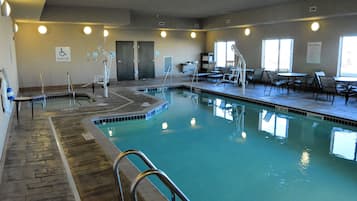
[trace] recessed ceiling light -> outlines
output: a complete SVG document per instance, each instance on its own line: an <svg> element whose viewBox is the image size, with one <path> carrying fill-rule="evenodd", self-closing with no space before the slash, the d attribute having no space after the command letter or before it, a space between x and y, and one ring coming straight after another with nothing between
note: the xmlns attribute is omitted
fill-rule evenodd
<svg viewBox="0 0 357 201"><path fill-rule="evenodd" d="M244 34L247 36L249 36L251 32L250 28L246 28L244 31Z"/></svg>
<svg viewBox="0 0 357 201"><path fill-rule="evenodd" d="M44 25L40 25L38 28L38 32L41 34L46 34L47 32L47 27Z"/></svg>
<svg viewBox="0 0 357 201"><path fill-rule="evenodd" d="M89 35L92 33L92 28L89 26L85 26L83 29L84 34Z"/></svg>
<svg viewBox="0 0 357 201"><path fill-rule="evenodd" d="M1 4L4 4L1 9L2 16L10 16L11 10L11 8L8 2L5 2Z"/></svg>
<svg viewBox="0 0 357 201"><path fill-rule="evenodd" d="M18 24L15 23L14 26L14 31L17 32L18 32L19 29Z"/></svg>
<svg viewBox="0 0 357 201"><path fill-rule="evenodd" d="M104 29L103 33L104 37L108 37L109 35L109 31L105 29Z"/></svg>
<svg viewBox="0 0 357 201"><path fill-rule="evenodd" d="M315 32L319 30L320 26L319 22L313 22L311 25L311 30Z"/></svg>
<svg viewBox="0 0 357 201"><path fill-rule="evenodd" d="M167 34L167 32L165 31L161 31L160 35L162 38L166 38Z"/></svg>

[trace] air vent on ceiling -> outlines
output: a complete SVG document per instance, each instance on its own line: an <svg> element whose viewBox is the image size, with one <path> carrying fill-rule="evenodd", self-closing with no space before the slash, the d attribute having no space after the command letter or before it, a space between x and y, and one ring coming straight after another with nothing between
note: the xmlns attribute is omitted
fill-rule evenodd
<svg viewBox="0 0 357 201"><path fill-rule="evenodd" d="M317 6L310 6L309 8L309 12L312 13L317 12Z"/></svg>
<svg viewBox="0 0 357 201"><path fill-rule="evenodd" d="M158 21L158 26L162 27L166 25L166 22L162 21L160 21L159 23Z"/></svg>

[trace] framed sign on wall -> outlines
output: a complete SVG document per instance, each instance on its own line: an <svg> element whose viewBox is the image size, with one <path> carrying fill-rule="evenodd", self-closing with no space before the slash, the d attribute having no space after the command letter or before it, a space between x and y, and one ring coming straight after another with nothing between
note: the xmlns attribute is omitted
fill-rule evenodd
<svg viewBox="0 0 357 201"><path fill-rule="evenodd" d="M71 48L69 47L56 47L55 50L56 58L56 62L71 62Z"/></svg>

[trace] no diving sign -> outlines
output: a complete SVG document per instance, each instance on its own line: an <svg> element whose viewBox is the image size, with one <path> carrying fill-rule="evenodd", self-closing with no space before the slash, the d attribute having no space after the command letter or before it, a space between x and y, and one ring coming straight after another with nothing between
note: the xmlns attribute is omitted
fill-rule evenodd
<svg viewBox="0 0 357 201"><path fill-rule="evenodd" d="M69 47L57 47L55 48L56 58L56 62L71 62L71 48Z"/></svg>

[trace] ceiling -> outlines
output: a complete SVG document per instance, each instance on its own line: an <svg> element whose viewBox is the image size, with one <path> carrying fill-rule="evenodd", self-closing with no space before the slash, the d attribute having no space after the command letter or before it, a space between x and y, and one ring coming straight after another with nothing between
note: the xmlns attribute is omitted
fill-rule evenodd
<svg viewBox="0 0 357 201"><path fill-rule="evenodd" d="M135 12L140 12L150 14L171 16L173 17L204 18L242 10L267 6L277 4L298 1L296 0L46 0L46 5L52 6L87 7L116 8L128 9Z"/></svg>

